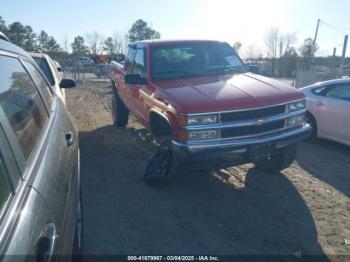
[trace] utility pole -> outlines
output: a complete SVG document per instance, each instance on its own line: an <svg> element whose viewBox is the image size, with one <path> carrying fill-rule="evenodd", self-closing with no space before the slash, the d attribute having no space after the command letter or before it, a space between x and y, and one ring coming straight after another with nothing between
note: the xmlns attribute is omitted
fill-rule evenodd
<svg viewBox="0 0 350 262"><path fill-rule="evenodd" d="M344 63L346 52L348 40L348 35L345 35L344 39L343 50L341 60L340 69L340 73L341 75L339 76L343 76L343 69Z"/></svg>
<svg viewBox="0 0 350 262"><path fill-rule="evenodd" d="M335 46L333 52L333 57L337 56L336 55L336 52L337 48Z"/></svg>
<svg viewBox="0 0 350 262"><path fill-rule="evenodd" d="M312 56L314 53L316 49L316 44L319 28L321 20L319 19L318 18L317 23L316 30L313 42L313 44L309 59L310 63L310 67L313 63L313 56Z"/></svg>

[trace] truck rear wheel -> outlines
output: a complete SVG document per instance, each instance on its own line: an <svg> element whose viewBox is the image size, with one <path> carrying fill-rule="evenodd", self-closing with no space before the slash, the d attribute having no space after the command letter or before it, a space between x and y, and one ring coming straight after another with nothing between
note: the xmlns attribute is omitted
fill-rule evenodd
<svg viewBox="0 0 350 262"><path fill-rule="evenodd" d="M266 172L274 172L281 171L287 168L295 161L297 153L297 146L298 145L294 144L286 147L280 150L277 154L272 156L269 158L264 158L260 159L254 163L256 168Z"/></svg>
<svg viewBox="0 0 350 262"><path fill-rule="evenodd" d="M127 125L128 121L129 112L128 110L121 99L119 97L117 93L117 92L114 91L114 94L112 100L112 112L113 122L115 126L119 127L123 127Z"/></svg>

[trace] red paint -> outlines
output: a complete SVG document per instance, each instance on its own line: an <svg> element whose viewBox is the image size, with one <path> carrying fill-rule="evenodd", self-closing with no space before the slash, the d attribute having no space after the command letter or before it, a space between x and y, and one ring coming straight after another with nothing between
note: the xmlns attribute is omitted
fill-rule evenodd
<svg viewBox="0 0 350 262"><path fill-rule="evenodd" d="M178 123L178 115L184 113L202 113L253 108L272 105L300 99L304 97L303 93L294 88L275 80L251 73L237 74L225 77L221 76L204 76L171 80L160 81L155 83L151 81L150 61L150 47L157 45L164 45L181 43L204 42L199 40L187 40L183 41L145 41L137 43L138 47L146 48L146 60L148 84L144 86L125 86L124 81L124 71L116 67L112 68L111 78L116 84L118 92L124 102L133 114L135 114L144 125L149 126L149 115L152 110L160 113L167 118L171 125L175 139L179 130Z"/></svg>

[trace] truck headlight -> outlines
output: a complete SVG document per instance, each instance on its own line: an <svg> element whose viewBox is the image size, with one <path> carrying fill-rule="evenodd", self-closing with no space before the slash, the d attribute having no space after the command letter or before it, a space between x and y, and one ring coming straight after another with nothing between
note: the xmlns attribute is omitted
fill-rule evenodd
<svg viewBox="0 0 350 262"><path fill-rule="evenodd" d="M295 126L301 124L305 122L305 116L304 114L300 114L300 115L293 116L288 118L287 121L287 127Z"/></svg>
<svg viewBox="0 0 350 262"><path fill-rule="evenodd" d="M188 135L188 140L191 141L206 140L210 140L219 138L219 131L217 130L207 130L205 131L197 131L189 132Z"/></svg>
<svg viewBox="0 0 350 262"><path fill-rule="evenodd" d="M198 115L188 116L187 119L187 125L191 126L198 125L207 125L214 124L218 123L218 115L216 114L210 114L206 115Z"/></svg>
<svg viewBox="0 0 350 262"><path fill-rule="evenodd" d="M292 112L300 110L305 109L305 100L302 100L288 104L288 112Z"/></svg>

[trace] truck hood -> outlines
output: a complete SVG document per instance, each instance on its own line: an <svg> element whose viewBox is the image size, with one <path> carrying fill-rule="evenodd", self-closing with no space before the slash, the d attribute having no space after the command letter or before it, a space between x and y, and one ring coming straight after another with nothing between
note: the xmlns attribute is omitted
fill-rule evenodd
<svg viewBox="0 0 350 262"><path fill-rule="evenodd" d="M187 113L195 113L253 108L267 106L286 102L304 98L303 93L292 87L278 81L258 75L250 73L236 74L232 76L208 76L162 81L155 83L156 86L161 96L172 104L178 112Z"/></svg>

